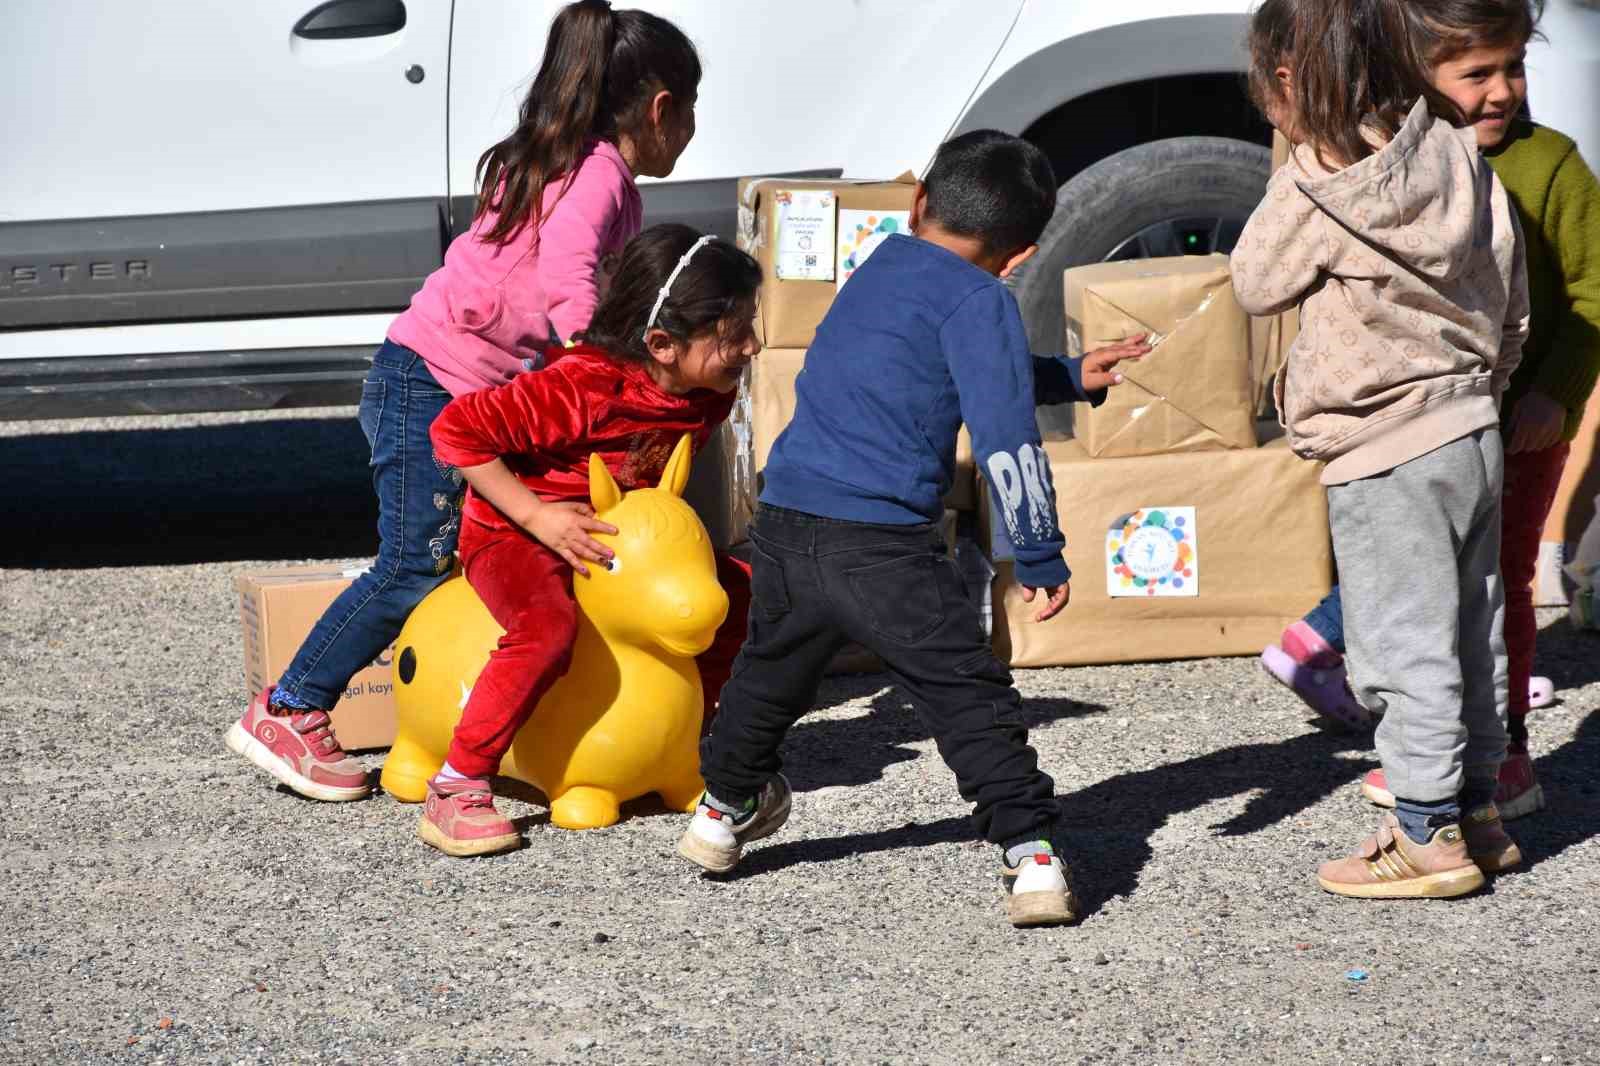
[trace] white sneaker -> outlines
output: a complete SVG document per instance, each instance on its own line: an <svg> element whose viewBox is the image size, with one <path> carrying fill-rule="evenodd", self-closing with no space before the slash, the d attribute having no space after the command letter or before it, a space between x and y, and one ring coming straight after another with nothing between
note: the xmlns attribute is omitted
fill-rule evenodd
<svg viewBox="0 0 1600 1066"><path fill-rule="evenodd" d="M792 804L792 791L785 777L779 772L767 781L753 810L742 820L735 820L724 812L709 806L702 799L678 845L679 854L704 869L714 873L727 873L737 865L744 845L771 835L786 823Z"/></svg>
<svg viewBox="0 0 1600 1066"><path fill-rule="evenodd" d="M1017 867L1003 866L1002 879L1006 893L1005 903L1008 918L1014 927L1024 927L1057 924L1073 921L1077 916L1077 902L1066 881L1065 868L1059 857L1042 851L1023 860Z"/></svg>

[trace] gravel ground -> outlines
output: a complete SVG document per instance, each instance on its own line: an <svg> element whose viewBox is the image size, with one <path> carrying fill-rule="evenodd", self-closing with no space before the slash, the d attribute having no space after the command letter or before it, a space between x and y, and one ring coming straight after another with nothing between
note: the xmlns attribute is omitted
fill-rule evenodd
<svg viewBox="0 0 1600 1066"><path fill-rule="evenodd" d="M1067 1062L1600 1062L1600 845L1600 642L1544 611L1539 667L1556 678L1564 700L1531 720L1539 772L1554 809L1512 826L1530 862L1477 896L1456 902L1364 903L1325 896L1311 878L1317 861L1343 853L1376 819L1353 784L1376 761L1366 743L1322 733L1247 659L1018 672L1036 745L1062 791L1071 860L1092 911L1077 927L1017 933L1000 916L994 851L972 839L951 779L914 713L879 677L835 678L785 750L797 796L792 822L727 881L701 879L672 853L681 818L643 804L615 829L581 834L552 829L542 807L510 798L530 846L506 857L445 859L413 839L417 811L387 799L322 806L277 789L220 742L243 700L233 576L254 561L352 557L370 550L372 512L359 433L345 410L0 426L0 472L25 507L0 550L0 755L15 767L0 826L0 1062L193 1062L982 1063L1036 1059Z"/></svg>

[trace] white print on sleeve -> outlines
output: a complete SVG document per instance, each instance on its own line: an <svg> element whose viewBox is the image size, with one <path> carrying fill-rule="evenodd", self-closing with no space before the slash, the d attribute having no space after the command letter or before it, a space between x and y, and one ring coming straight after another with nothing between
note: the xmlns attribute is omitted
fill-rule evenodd
<svg viewBox="0 0 1600 1066"><path fill-rule="evenodd" d="M1003 505L1002 509L1008 533L1014 545L1023 540L1024 519L1031 535L1026 540L1037 541L1050 537L1055 529L1055 503L1052 492L1041 475L1041 467L1047 468L1048 459L1041 449L1031 444L1024 444L1014 457L1006 452L991 453L986 462L987 472L997 489Z"/></svg>

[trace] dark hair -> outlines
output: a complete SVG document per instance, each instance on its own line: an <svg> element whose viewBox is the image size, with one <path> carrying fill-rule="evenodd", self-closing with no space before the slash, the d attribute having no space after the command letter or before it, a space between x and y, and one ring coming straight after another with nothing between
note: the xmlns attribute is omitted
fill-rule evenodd
<svg viewBox="0 0 1600 1066"><path fill-rule="evenodd" d="M926 215L951 233L981 240L986 254L1009 253L1035 243L1054 212L1057 189L1054 172L1044 152L1026 140L1000 131L984 129L963 134L941 145L923 182L926 193Z"/></svg>
<svg viewBox="0 0 1600 1066"><path fill-rule="evenodd" d="M588 327L577 338L617 356L643 362L651 358L644 338L647 321L660 292L681 259L703 235L687 225L667 223L646 228L625 246L611 287L596 309ZM761 268L755 259L726 241L715 238L699 248L673 281L653 324L678 341L686 341L712 327L724 341L744 323L739 320L753 313L761 281Z"/></svg>
<svg viewBox="0 0 1600 1066"><path fill-rule="evenodd" d="M1324 152L1331 153L1339 165L1350 165L1375 152L1363 135L1363 127L1372 127L1390 138L1396 134L1418 98L1426 99L1431 113L1460 125L1462 118L1458 107L1430 84L1428 65L1411 35L1408 8L1418 0L1302 0L1297 4L1268 1L1256 10L1250 35L1252 92L1275 81L1275 68L1286 65L1292 73L1288 105L1294 114L1297 134L1312 146L1319 162L1328 165ZM1288 52L1267 52L1268 45L1283 41L1283 31L1273 25L1286 17L1290 23Z"/></svg>
<svg viewBox="0 0 1600 1066"><path fill-rule="evenodd" d="M607 0L579 0L564 7L553 21L538 71L522 105L518 124L509 136L483 153L477 164L478 195L476 217L495 210L499 216L482 239L503 244L527 225L538 227L546 186L565 175L563 190L572 180L587 138L611 139L638 126L651 99L662 89L671 92L681 107L696 93L702 70L694 45L673 23L641 10L612 10Z"/></svg>
<svg viewBox="0 0 1600 1066"><path fill-rule="evenodd" d="M1251 60L1247 76L1247 86L1250 99L1264 116L1269 116L1282 97L1282 86L1276 76L1278 66L1288 66L1294 51L1296 0L1263 0L1254 11L1247 36L1247 47Z"/></svg>
<svg viewBox="0 0 1600 1066"><path fill-rule="evenodd" d="M1475 48L1525 44L1539 33L1537 27L1543 13L1544 0L1411 0L1404 7L1414 45L1430 66L1447 61Z"/></svg>

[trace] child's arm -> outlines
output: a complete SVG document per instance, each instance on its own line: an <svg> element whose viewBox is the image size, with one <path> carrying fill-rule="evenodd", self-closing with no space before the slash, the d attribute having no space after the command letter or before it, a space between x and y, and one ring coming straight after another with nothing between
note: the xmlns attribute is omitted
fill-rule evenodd
<svg viewBox="0 0 1600 1066"><path fill-rule="evenodd" d="M577 180L557 200L539 227L537 257L540 279L548 301L548 314L553 328L562 341L569 341L575 333L587 328L598 304L597 271L622 211L625 180L608 161L591 156L580 169Z"/></svg>
<svg viewBox="0 0 1600 1066"><path fill-rule="evenodd" d="M1298 305L1316 284L1322 271L1325 252L1321 211L1293 182L1294 167L1284 166L1268 182L1266 194L1249 219L1229 260L1236 301L1249 315L1262 316L1276 314Z"/></svg>
<svg viewBox="0 0 1600 1066"><path fill-rule="evenodd" d="M504 386L456 397L429 427L436 458L458 468L474 491L507 518L561 556L579 573L588 574L582 560L605 562L613 553L590 536L593 532L616 533L615 528L594 518L588 504L543 501L520 481L501 459L506 455L537 455L571 448L586 436L588 413L585 398L563 374L549 373L519 375Z"/></svg>
<svg viewBox="0 0 1600 1066"><path fill-rule="evenodd" d="M1522 361L1523 347L1529 332L1530 302L1526 265L1525 238L1514 207L1509 213L1516 242L1512 271L1508 284L1508 304L1502 326L1502 339L1498 358L1492 369L1491 379L1494 399L1498 405L1513 372Z"/></svg>
<svg viewBox="0 0 1600 1066"><path fill-rule="evenodd" d="M939 338L958 393L962 417L971 433L977 464L985 473L994 503L1004 520L1014 549L1016 579L1030 602L1036 589L1049 589L1050 601L1036 617L1042 621L1058 612L1070 596L1070 572L1063 558L1064 540L1057 523L1055 500L1048 459L1042 451L1035 410L1034 362L1014 298L997 284L975 290L945 322Z"/></svg>
<svg viewBox="0 0 1600 1066"><path fill-rule="evenodd" d="M1567 300L1554 327L1551 347L1539 370L1533 387L1570 411L1582 411L1600 375L1600 182L1575 147L1558 168L1551 187L1545 222L1545 238L1559 263Z"/></svg>
<svg viewBox="0 0 1600 1066"><path fill-rule="evenodd" d="M1049 357L1033 356L1036 402L1040 405L1051 405L1071 402L1084 402L1096 407L1105 401L1108 387L1121 383L1123 376L1112 369L1122 360L1140 358L1152 349L1147 342L1148 333L1116 342L1080 357L1059 356Z"/></svg>

